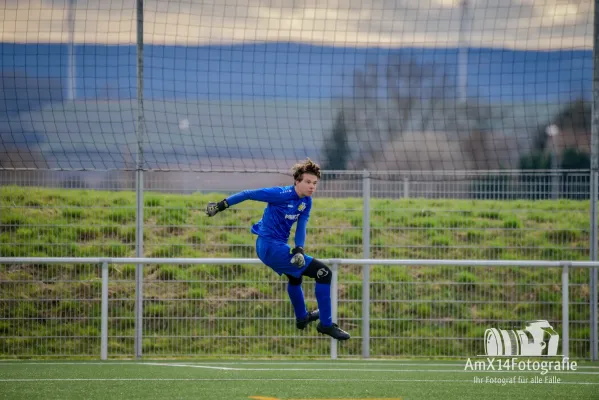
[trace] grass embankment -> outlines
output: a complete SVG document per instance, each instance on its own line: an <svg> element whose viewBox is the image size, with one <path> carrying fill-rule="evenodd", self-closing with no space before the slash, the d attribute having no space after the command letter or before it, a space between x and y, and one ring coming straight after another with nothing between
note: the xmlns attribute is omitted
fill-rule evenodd
<svg viewBox="0 0 599 400"><path fill-rule="evenodd" d="M371 354L376 356L395 355L461 356L481 353L484 330L492 326L507 328L529 319L561 320L560 271L528 268L373 267L371 274ZM295 336L291 310L285 295L285 283L266 268L246 265L202 265L196 266L150 265L145 268L144 353L157 355L216 354L278 355L289 354L319 355L327 352L327 342L312 340L313 332ZM589 223L589 203L581 201L397 200L371 199L371 258L525 259L566 260L588 259ZM0 189L0 256L91 256L122 257L135 256L135 194L130 192L4 187ZM74 265L41 266L29 265L1 265L0 270L0 336L13 338L0 340L0 354L98 354L100 272L96 266ZM255 257L249 226L260 217L263 204L248 202L210 219L202 215L205 203L222 199L223 194L189 195L147 193L144 200L144 254L150 257ZM318 257L362 258L362 199L317 199L314 204L307 241L308 252ZM112 266L110 273L110 354L131 355L134 330L134 265ZM576 340L588 338L588 272L574 270L570 278L572 355L586 356L588 344ZM355 335L360 335L361 301L362 286L360 267L344 267L340 274L339 321ZM342 346L340 354L361 355L359 339ZM313 305L312 287L308 281L304 290Z"/></svg>

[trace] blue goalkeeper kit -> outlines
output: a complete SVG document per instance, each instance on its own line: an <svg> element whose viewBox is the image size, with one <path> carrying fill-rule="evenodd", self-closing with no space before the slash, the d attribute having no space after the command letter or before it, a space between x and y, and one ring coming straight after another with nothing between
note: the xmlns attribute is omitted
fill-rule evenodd
<svg viewBox="0 0 599 400"><path fill-rule="evenodd" d="M305 265L301 268L291 263L292 254L288 242L292 226L297 221L295 239L295 246L304 247L306 235L306 228L312 205L311 197L299 197L293 185L242 191L226 199L228 205L232 206L246 200L262 201L267 203L261 220L252 226L251 232L259 236L256 241L256 251L260 260L280 275L285 274L299 279L314 259L304 253ZM315 293L320 311L320 320L322 325L328 327L332 325L330 292L330 285L317 282L315 284ZM308 317L302 286L288 283L287 289L297 320L301 321Z"/></svg>
<svg viewBox="0 0 599 400"><path fill-rule="evenodd" d="M257 235L256 248L257 254L261 261L280 275L285 274L300 278L302 273L310 264L313 257L304 254L305 264L301 269L291 263L292 254L288 242L292 226L297 221L295 239L295 246L304 247L306 235L306 228L312 205L311 197L300 198L296 192L294 186L276 187L242 191L231 196L226 199L229 207L246 200L262 201L267 203L261 220L252 226L251 232Z"/></svg>

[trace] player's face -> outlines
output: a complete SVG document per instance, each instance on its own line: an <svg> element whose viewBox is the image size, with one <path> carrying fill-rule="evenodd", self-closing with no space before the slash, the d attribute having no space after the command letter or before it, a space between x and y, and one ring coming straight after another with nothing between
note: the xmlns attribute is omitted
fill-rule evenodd
<svg viewBox="0 0 599 400"><path fill-rule="evenodd" d="M302 177L301 181L296 181L295 188L296 191L300 197L313 196L311 195L315 192L318 181L318 178L312 174L304 173Z"/></svg>

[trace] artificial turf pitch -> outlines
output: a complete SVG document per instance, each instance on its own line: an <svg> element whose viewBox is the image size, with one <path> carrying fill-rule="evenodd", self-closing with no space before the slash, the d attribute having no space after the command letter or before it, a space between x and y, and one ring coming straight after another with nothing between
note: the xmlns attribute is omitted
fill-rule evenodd
<svg viewBox="0 0 599 400"><path fill-rule="evenodd" d="M176 361L169 360L119 361L7 361L0 361L0 399L158 399L254 400L343 399L386 399L508 399L512 398L539 399L599 399L599 363L580 363L576 371L550 372L544 375L535 371L465 371L465 361L382 360L259 360L249 361L214 360Z"/></svg>

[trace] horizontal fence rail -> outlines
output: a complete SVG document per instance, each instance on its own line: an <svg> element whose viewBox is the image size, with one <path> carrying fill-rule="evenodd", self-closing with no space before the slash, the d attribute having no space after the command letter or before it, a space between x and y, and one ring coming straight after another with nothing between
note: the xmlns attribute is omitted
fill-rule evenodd
<svg viewBox="0 0 599 400"><path fill-rule="evenodd" d="M525 321L546 319L560 335L561 356L592 359L589 332L596 335L597 326L589 326L588 269L599 267L599 262L581 261L495 260L322 259L333 268L332 294L333 318L354 335L348 346L291 331L293 314L285 292L285 279L274 280L269 268L254 268L262 261L248 258L200 258L0 257L0 357L61 356L79 356L107 358L111 356L176 356L247 355L361 357L465 357L483 354L484 334L487 328L523 329ZM307 303L314 303L312 282L304 282ZM137 298L136 287L143 287L143 298Z"/></svg>

